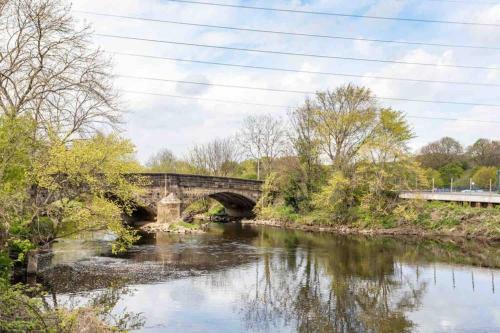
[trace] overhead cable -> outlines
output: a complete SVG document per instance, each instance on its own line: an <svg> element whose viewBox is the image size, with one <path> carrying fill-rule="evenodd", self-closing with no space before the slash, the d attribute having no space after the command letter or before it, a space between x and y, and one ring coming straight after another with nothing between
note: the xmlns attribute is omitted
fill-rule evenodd
<svg viewBox="0 0 500 333"><path fill-rule="evenodd" d="M89 11L75 10L75 12L91 15L124 19L145 21L150 22L165 23L179 25L191 26L215 29L221 29L239 31L274 34L292 36L309 37L327 39L345 40L382 43L409 45L438 47L455 48L481 49L492 50L500 50L500 47L479 45L452 44L446 43L437 43L399 40L379 39L334 35L319 34L273 30L264 29L248 28L230 26L220 25L214 25L197 23L171 20L157 19L145 17L129 16L97 12Z"/></svg>
<svg viewBox="0 0 500 333"><path fill-rule="evenodd" d="M234 8L248 9L266 11L281 12L292 13L307 14L328 16L345 17L376 20L393 21L416 23L431 23L438 24L459 25L472 26L495 27L500 27L500 23L487 23L467 21L457 21L437 20L417 18L395 17L367 15L343 13L337 12L315 11L304 10L284 8L265 7L257 6L243 5L214 2L207 2L187 0L165 0L167 1L179 3L221 7Z"/></svg>
<svg viewBox="0 0 500 333"><path fill-rule="evenodd" d="M437 67L442 67L466 69L498 70L500 70L500 67L475 66L471 65L458 65L435 63L428 63L405 61L368 58L363 58L325 55L306 53L300 53L280 51L271 50L255 49L236 47L214 45L165 40L152 39L108 34L95 33L94 35L101 37L149 42L176 45L180 45L229 50L234 51L238 51L269 54L284 55L306 57L328 59L344 60L366 62L387 63L391 63L405 65L411 65Z"/></svg>
<svg viewBox="0 0 500 333"><path fill-rule="evenodd" d="M197 85L221 87L226 88L230 88L252 90L286 93L303 94L315 94L318 92L314 91L292 90L286 89L270 88L250 86L227 84L204 82L185 80L176 80L160 78L119 74L114 76L125 78L154 81L175 83ZM458 105L473 106L500 107L500 104L479 103L455 101L431 100L407 98L395 97L382 97L378 96L375 98L383 100L425 103Z"/></svg>

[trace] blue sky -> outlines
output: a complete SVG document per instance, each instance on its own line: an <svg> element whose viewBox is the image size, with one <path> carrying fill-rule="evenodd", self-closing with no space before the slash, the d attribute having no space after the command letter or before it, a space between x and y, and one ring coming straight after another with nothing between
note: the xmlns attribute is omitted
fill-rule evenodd
<svg viewBox="0 0 500 333"><path fill-rule="evenodd" d="M378 39L391 39L437 43L500 46L500 27L489 27L386 21L217 7L156 0L74 0L73 9L121 15L229 26ZM90 22L97 33L205 44L351 57L387 59L400 61L468 65L500 68L500 50L487 50L390 44L232 31L103 17L74 13L76 18ZM115 73L159 78L310 91L329 89L351 82L371 88L377 96L500 104L499 88L378 80L366 78L358 79L297 73L288 73L176 62L117 55L113 58ZM121 98L123 107L127 111L124 132L137 146L139 159L144 161L153 153L166 147L181 156L194 144L206 142L214 138L232 135L237 131L244 117L250 114L272 114L286 119L287 109L180 99L124 93ZM479 70L363 62L251 53L96 37L94 42L104 50L228 63L377 76L490 83L500 84L500 70ZM491 23L500 23L500 4L465 3L427 0L383 0L253 1L217 0L222 3L383 16ZM291 106L298 106L306 95L216 87L196 86L121 78L117 77L116 88L212 99L220 99ZM417 137L411 142L414 149L429 141L445 136L454 136L466 145L481 137L500 139L499 124L408 118ZM391 106L412 116L423 116L500 121L500 108L404 102L380 102L385 106Z"/></svg>

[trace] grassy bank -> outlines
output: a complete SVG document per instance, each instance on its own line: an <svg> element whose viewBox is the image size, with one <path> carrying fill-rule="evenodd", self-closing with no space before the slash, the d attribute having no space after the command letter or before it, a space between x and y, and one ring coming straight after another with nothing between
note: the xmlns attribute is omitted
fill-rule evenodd
<svg viewBox="0 0 500 333"><path fill-rule="evenodd" d="M392 214L382 220L367 219L361 218L351 221L343 221L332 219L317 213L299 214L289 207L282 205L266 207L258 213L256 220L247 222L307 230L327 231L345 233L420 235L427 236L447 236L473 238L500 241L500 207L492 208L474 208L453 203L431 202L419 202L411 204L398 206Z"/></svg>

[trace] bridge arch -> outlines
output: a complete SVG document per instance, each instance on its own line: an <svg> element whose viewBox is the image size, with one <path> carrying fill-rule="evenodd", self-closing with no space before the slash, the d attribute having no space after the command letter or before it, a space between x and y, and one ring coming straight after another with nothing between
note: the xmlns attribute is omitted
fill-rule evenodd
<svg viewBox="0 0 500 333"><path fill-rule="evenodd" d="M187 194L184 199L182 205L183 203L182 211L186 208L191 204L196 201L205 198L210 198L220 203L224 208L226 212L229 216L236 217L253 217L253 210L256 204L256 199L242 193L238 193L238 191L206 191L206 193L198 193L195 195L191 195Z"/></svg>

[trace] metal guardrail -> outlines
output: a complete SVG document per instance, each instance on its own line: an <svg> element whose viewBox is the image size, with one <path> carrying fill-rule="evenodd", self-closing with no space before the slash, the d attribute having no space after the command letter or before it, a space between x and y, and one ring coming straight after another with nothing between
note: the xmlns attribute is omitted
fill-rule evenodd
<svg viewBox="0 0 500 333"><path fill-rule="evenodd" d="M436 189L434 190L418 190L404 191L401 193L432 193L439 194L460 195L469 195L488 196L492 195L496 196L496 195L500 196L500 193L495 191L483 190L475 190L469 191L471 190L453 191L440 189Z"/></svg>
<svg viewBox="0 0 500 333"><path fill-rule="evenodd" d="M500 194L495 192L444 192L422 191L408 191L399 193L399 197L403 199L421 199L431 201L438 201L461 202L481 203L490 204L500 204Z"/></svg>

